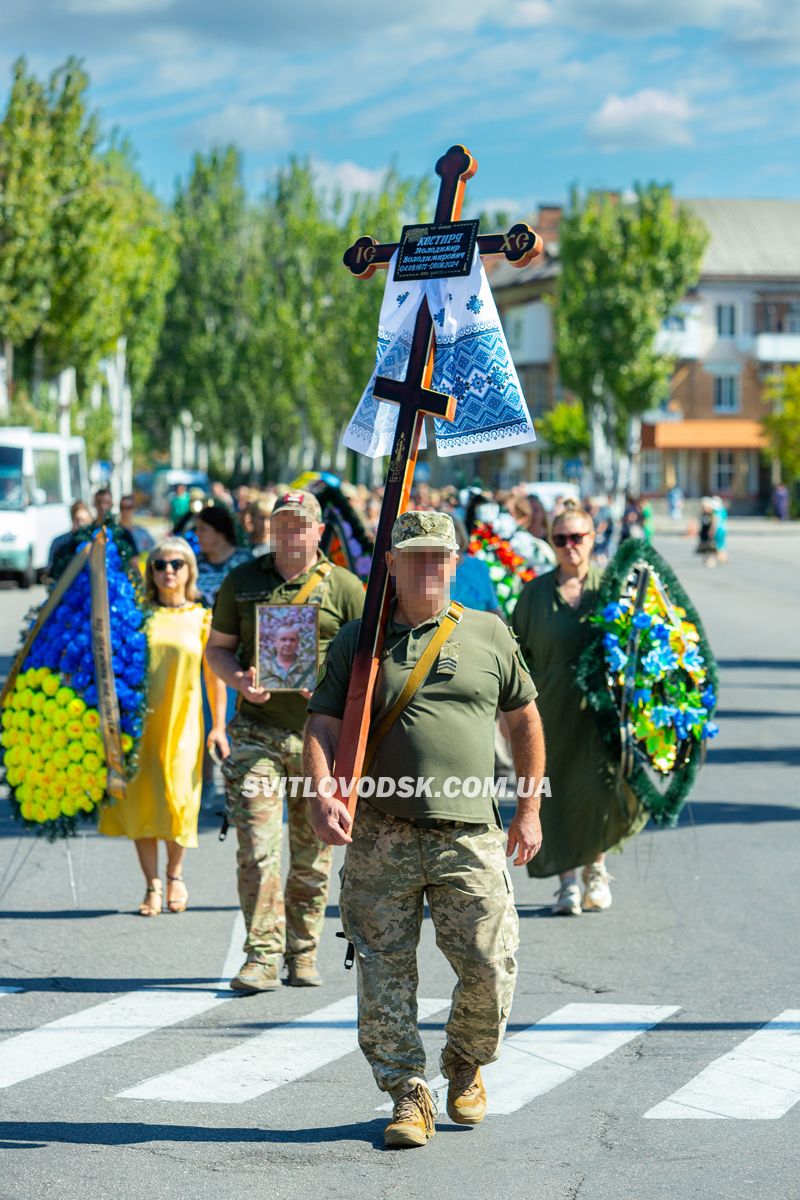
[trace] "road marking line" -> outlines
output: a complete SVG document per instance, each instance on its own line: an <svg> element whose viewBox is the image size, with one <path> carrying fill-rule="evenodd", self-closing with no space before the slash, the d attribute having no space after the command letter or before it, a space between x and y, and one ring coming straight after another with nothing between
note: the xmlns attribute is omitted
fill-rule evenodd
<svg viewBox="0 0 800 1200"><path fill-rule="evenodd" d="M253 1099L311 1073L357 1050L356 996L348 996L318 1010L252 1037L244 1042L173 1071L151 1078L118 1094L121 1098L191 1103L237 1104ZM425 1018L448 1006L449 1000L421 999L419 1003L420 1016Z"/></svg>
<svg viewBox="0 0 800 1200"><path fill-rule="evenodd" d="M225 986L238 965L240 953L237 948L244 937L244 925L240 912L235 920L220 983L199 985L193 990L174 988L145 989L129 992L0 1042L0 1088L5 1088L55 1069L70 1065L154 1032L198 1016L234 998L233 994L219 994L219 986Z"/></svg>
<svg viewBox="0 0 800 1200"><path fill-rule="evenodd" d="M736 1119L759 1120L780 1118L800 1100L800 1010L786 1010L730 1052L712 1062L692 1080L644 1115L647 1119Z"/></svg>
<svg viewBox="0 0 800 1200"><path fill-rule="evenodd" d="M242 946L246 937L246 928L242 912L238 911L234 920L227 955L222 970L220 981L220 986L226 986L238 971L241 965L243 952Z"/></svg>
<svg viewBox="0 0 800 1200"><path fill-rule="evenodd" d="M569 1004L524 1030L507 1038L504 1042L501 1059L481 1069L488 1095L489 1115L500 1115L512 1113L609 1055L679 1010L677 1006L653 1006L598 1004ZM436 1094L444 1119L447 1082L441 1074L429 1085ZM378 1111L391 1111L392 1105L382 1105Z"/></svg>

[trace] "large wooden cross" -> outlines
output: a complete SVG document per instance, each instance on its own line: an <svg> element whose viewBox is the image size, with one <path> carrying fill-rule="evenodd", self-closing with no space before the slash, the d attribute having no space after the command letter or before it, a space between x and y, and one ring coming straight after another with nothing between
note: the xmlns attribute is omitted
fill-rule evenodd
<svg viewBox="0 0 800 1200"><path fill-rule="evenodd" d="M335 767L335 779L354 783L348 794L341 797L353 814L357 802L355 782L360 778L369 730L372 700L390 599L385 554L390 548L392 527L397 516L407 508L425 414L452 421L455 415L456 398L430 389L434 357L433 321L427 302L423 301L417 313L405 379L401 381L377 376L374 387L374 399L397 404L398 414L357 646L352 669ZM477 171L478 163L462 145L452 146L436 163L436 172L441 178L434 219L437 226L460 219L466 183ZM481 257L504 257L512 264L522 268L542 252L542 238L527 224L517 223L505 234L478 235L477 242ZM364 280L388 265L399 243L378 244L372 237L361 237L344 254L343 261L353 275Z"/></svg>

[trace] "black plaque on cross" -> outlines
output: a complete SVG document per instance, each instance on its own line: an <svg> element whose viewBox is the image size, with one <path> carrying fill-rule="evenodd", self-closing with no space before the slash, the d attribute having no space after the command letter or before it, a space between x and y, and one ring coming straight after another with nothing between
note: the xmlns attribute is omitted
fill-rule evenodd
<svg viewBox="0 0 800 1200"><path fill-rule="evenodd" d="M354 813L357 797L355 784L361 773L370 724L372 699L388 609L389 581L385 555L391 544L391 529L398 515L407 508L425 414L451 421L455 417L456 398L431 389L434 350L433 321L427 302L421 304L417 313L405 380L376 377L373 392L375 399L399 406L357 647L352 669L335 767L335 778L350 785L340 797ZM454 145L437 161L435 170L441 179L433 223L441 231L459 224L466 182L477 172L478 163L463 145ZM501 257L522 268L541 252L543 241L529 225L517 223L505 234L477 235L476 239L481 257ZM400 243L379 244L372 237L361 237L344 253L343 262L355 277L370 278L378 268L386 268Z"/></svg>
<svg viewBox="0 0 800 1200"><path fill-rule="evenodd" d="M395 264L394 280L398 282L446 278L467 277L471 272L474 252L480 221L476 220L448 222L442 225L434 224L405 226L402 232Z"/></svg>

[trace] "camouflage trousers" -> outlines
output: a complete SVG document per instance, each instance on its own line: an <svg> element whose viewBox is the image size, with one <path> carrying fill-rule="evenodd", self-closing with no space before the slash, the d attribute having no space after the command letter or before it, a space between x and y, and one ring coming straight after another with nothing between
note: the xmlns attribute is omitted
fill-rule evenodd
<svg viewBox="0 0 800 1200"><path fill-rule="evenodd" d="M239 899L247 931L244 951L257 961L272 962L281 956L313 962L323 928L333 848L325 846L315 835L308 815L308 800L286 791L290 860L285 892L281 888L281 854L284 798L279 791L280 778L302 777L302 736L289 731L267 727L237 715L228 727L231 753L222 766L226 784L228 818L238 837L237 868Z"/></svg>
<svg viewBox="0 0 800 1200"><path fill-rule="evenodd" d="M358 972L359 1043L380 1089L397 1099L425 1077L425 1054L417 1024L417 949L426 897L434 925L437 944L457 976L440 1064L445 1072L456 1054L479 1067L498 1058L514 992L519 925L509 876L505 863L506 836L495 826L440 822L430 829L380 813L362 800L357 811L353 835L343 867L340 907L345 933L355 947Z"/></svg>

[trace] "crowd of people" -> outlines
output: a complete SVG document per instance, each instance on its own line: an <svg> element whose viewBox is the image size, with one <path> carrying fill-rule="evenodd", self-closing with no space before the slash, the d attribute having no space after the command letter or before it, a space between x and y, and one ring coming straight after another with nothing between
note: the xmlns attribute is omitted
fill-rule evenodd
<svg viewBox="0 0 800 1200"><path fill-rule="evenodd" d="M433 794L371 793L355 822L341 796L324 793L321 782L333 772L364 596L364 581L322 554L323 512L314 493L280 485L256 492L214 484L210 495L180 487L173 493L169 534L157 540L138 520L134 496L122 497L118 524L142 566L148 606L149 694L137 772L122 799L102 810L99 832L133 841L144 880L143 918L186 911L190 899L184 868L186 851L197 846L202 790L210 755L219 762L226 795L226 818L237 832L237 887L246 929L243 963L229 985L242 994L268 992L282 986L322 986L317 964L334 844L348 846L340 904L346 935L354 947L359 977L359 1040L380 1088L394 1098L387 1145L420 1146L433 1136L435 1115L415 1020L413 960L426 896L442 950L459 976L441 1066L448 1080L448 1114L460 1124L477 1124L487 1109L480 1068L498 1055L516 978L517 919L505 855L537 877L558 876L554 914L568 916L607 910L613 903L605 854L638 830L642 819L575 683L574 668L591 632L603 571L617 542L652 534L652 515L631 497L617 522L607 498L556 497L550 509L525 487L502 492L417 486L407 512L395 522L387 564L394 592L372 712L373 739L362 772L371 779L436 778L443 786ZM492 528L511 549L526 578L512 610L503 608L485 561L471 553L473 529ZM447 792L447 779L496 776L498 745L513 761L517 804L504 833L494 793ZM287 614L293 605L316 605L319 673L294 677L298 629ZM72 505L72 529L52 545L51 565L74 551L82 529L110 518L112 494L100 488L93 506ZM257 629L260 604L281 606L267 678L258 672ZM381 490L342 486L353 509L374 535L380 510ZM699 537L719 549L720 512L703 504ZM288 812L289 862L285 882L281 864L284 801ZM166 852L166 890L159 865L159 842ZM311 779L311 794L290 786Z"/></svg>

